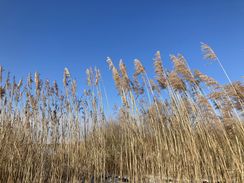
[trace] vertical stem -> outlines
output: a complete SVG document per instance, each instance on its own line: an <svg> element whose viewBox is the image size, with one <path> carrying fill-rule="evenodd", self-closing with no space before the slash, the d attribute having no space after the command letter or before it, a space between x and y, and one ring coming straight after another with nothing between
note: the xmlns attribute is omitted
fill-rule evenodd
<svg viewBox="0 0 244 183"><path fill-rule="evenodd" d="M227 78L229 82L232 86L233 88L232 82L229 77L226 71L223 66L218 57L216 58L218 59L216 59L218 63L222 69Z"/></svg>
<svg viewBox="0 0 244 183"><path fill-rule="evenodd" d="M228 80L230 84L236 93L236 90L232 83L232 82L229 77L226 71L223 66L218 57L216 57L216 59L218 63L222 69ZM234 106L229 96L227 95L229 94L226 94L230 101L232 106L234 109L234 111L239 121L240 121L240 118L237 111Z"/></svg>

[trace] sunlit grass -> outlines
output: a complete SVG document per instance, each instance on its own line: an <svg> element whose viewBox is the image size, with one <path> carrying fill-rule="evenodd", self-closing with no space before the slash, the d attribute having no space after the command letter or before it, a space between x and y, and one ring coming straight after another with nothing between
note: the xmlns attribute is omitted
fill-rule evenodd
<svg viewBox="0 0 244 183"><path fill-rule="evenodd" d="M86 181L105 182L106 177L111 176L127 177L132 182L146 182L153 181L164 182L168 180L183 182L244 182L244 134L243 115L244 87L242 81L234 82L229 80L229 84L223 85L199 71L192 72L185 59L182 55L170 55L174 67L171 71L164 68L160 54L157 51L154 62L155 78L149 78L143 64L138 60L134 60L135 72L131 78L122 59L117 69L111 58L107 59L121 103L112 119L107 119L104 110L104 97L108 94L101 92L101 75L99 69L90 69L86 70L87 78L87 86L82 95L77 92L77 83L72 78L68 69L64 68L63 87L59 87L56 82L52 83L41 79L39 73L35 73L33 78L29 75L26 82L21 80L17 82L0 67L0 170L0 182L79 182ZM207 58L216 60L218 57L208 45L203 44L204 53Z"/></svg>

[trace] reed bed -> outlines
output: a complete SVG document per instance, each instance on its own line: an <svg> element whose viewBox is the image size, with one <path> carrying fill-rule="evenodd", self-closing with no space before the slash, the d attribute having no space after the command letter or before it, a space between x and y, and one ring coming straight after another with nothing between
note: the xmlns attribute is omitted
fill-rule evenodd
<svg viewBox="0 0 244 183"><path fill-rule="evenodd" d="M205 57L220 65L227 77L229 83L222 85L207 75L197 70L193 72L189 67L183 55L171 55L170 59L174 67L172 71L164 68L160 53L156 52L154 61L155 75L154 79L149 77L142 63L137 58L134 62L136 72L131 76L127 71L126 66L121 59L117 68L111 59L106 59L122 104L116 108L116 114L112 118L108 118L104 109L105 99L107 95L103 90L100 71L96 68L86 69L87 79L87 86L83 93L77 92L77 83L72 77L68 69L64 68L63 87L58 86L57 81L42 80L39 73L31 74L24 80L17 81L0 66L0 182L107 182L109 176L118 178L127 177L126 181L138 183L163 182L244 182L244 122L243 118L244 86L242 81L232 82L224 69L222 64L212 49L207 45L203 43L202 48Z"/></svg>

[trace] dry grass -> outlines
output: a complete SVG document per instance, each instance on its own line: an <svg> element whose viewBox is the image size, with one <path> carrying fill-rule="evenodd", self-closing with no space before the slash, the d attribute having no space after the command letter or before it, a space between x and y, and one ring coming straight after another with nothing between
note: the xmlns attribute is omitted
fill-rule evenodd
<svg viewBox="0 0 244 183"><path fill-rule="evenodd" d="M135 60L135 72L131 80L124 64L121 60L118 70L109 57L107 61L111 70L122 103L113 119L107 119L104 112L103 99L106 94L102 93L100 80L101 76L99 69L86 69L88 87L81 95L77 93L77 83L72 78L69 70L65 67L63 81L64 89L59 88L56 81L52 85L48 80L43 81L36 72L33 80L30 74L26 83L21 80L17 83L0 66L0 182L79 182L86 181L105 182L106 176L127 176L131 182L149 182L153 180L160 182L166 182L170 180L174 182L244 182L244 125L243 116L244 88L243 83L238 82L222 85L210 77L197 70L193 75L182 54L177 56L172 55L171 59L174 64L174 70L170 71L164 69L159 51L155 56L155 80L149 78L140 60ZM204 43L202 47L206 58L217 59L216 53Z"/></svg>

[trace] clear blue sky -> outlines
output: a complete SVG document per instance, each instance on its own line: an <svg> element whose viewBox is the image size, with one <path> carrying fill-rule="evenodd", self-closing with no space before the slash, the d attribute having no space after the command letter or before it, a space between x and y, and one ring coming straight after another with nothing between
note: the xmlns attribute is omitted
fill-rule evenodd
<svg viewBox="0 0 244 183"><path fill-rule="evenodd" d="M117 63L119 59L123 58L129 70L133 70L133 59L139 58L150 73L152 70L152 59L155 52L160 49L166 67L171 67L168 55L182 53L187 59L192 69L197 68L216 78L221 82L225 82L224 76L216 64L206 65L207 61L203 60L200 48L200 41L205 42L213 47L233 80L241 79L244 74L244 0L238 0L123 0L93 0L87 1L79 0L0 0L0 63L19 78L24 77L30 72L40 71L42 78L62 80L63 68L68 67L72 75L78 80L81 85L85 82L85 68L92 66L96 66L101 69L107 90L112 91L113 86L111 76L105 61L108 55ZM111 98L117 96L113 93Z"/></svg>

